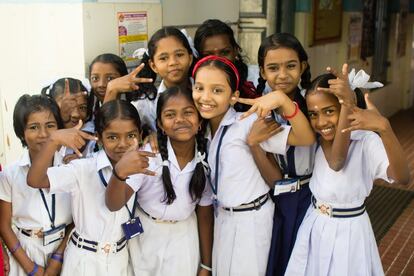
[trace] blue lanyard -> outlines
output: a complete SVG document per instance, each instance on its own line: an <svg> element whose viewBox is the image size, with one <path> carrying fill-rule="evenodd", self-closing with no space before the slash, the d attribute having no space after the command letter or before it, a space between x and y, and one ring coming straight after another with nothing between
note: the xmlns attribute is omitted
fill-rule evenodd
<svg viewBox="0 0 414 276"><path fill-rule="evenodd" d="M209 181L212 188L214 194L217 196L218 188L219 169L219 156L223 138L226 132L227 132L228 126L226 126L228 125L224 126L220 137L218 143L216 154L215 174L215 178L214 185L212 183L210 177L210 175L208 175Z"/></svg>
<svg viewBox="0 0 414 276"><path fill-rule="evenodd" d="M45 197L44 193L42 189L39 189L39 191L41 195L41 197L47 212L51 223L51 227L52 229L55 228L55 223L54 225L55 219L55 203L56 199L55 198L55 194L52 194L52 212L51 214Z"/></svg>
<svg viewBox="0 0 414 276"><path fill-rule="evenodd" d="M136 191L135 196L132 211L129 208L127 204L125 204L125 206L130 216L130 219L133 219L135 214L135 212L137 205L137 193ZM99 176L103 185L106 187L108 185L104 177L101 168L101 170L98 171Z"/></svg>

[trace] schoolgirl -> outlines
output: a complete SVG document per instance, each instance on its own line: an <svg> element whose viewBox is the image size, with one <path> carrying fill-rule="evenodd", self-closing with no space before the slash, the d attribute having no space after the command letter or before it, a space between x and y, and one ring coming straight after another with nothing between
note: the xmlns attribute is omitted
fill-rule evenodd
<svg viewBox="0 0 414 276"><path fill-rule="evenodd" d="M33 187L50 188L51 193L70 193L75 227L65 252L65 262L62 269L62 275L127 275L131 272L128 267L128 252L126 248L127 240L123 231L121 225L130 221L134 215L133 200L126 206L117 212L110 212L105 205L105 192L113 167L132 144L136 140L140 140L140 121L136 109L128 102L117 100L106 103L101 106L96 118L95 126L100 141L103 145L103 149L96 153L90 158L74 160L67 165L47 169L46 163L52 159L52 153L60 144L75 149L79 155L78 148L82 147L87 139L94 139L96 138L79 130L79 126L75 128L61 130L54 132L42 149L42 158L36 158L28 174L28 184Z"/></svg>
<svg viewBox="0 0 414 276"><path fill-rule="evenodd" d="M34 189L27 186L26 177L32 161L42 155L42 146L53 133L63 126L59 113L59 109L54 100L42 95L24 95L19 98L14 110L13 117L14 131L22 143L27 148L20 160L13 164L5 167L0 177L0 211L1 215L0 230L0 235L10 251L10 275L41 275L45 272L55 275L59 273L63 260L63 253L66 243L64 239L66 226L72 222L70 207L70 198L66 195L54 195L42 189ZM63 157L54 150L51 154L52 158L44 165L48 167L61 165Z"/></svg>
<svg viewBox="0 0 414 276"><path fill-rule="evenodd" d="M235 38L234 33L230 26L223 22L217 19L208 19L201 24L196 31L194 38L194 45L196 49L200 54L201 57L212 55L224 57L228 59L235 64L240 76L239 85L240 96L243 98L256 98L262 94L255 90L255 82L258 78L257 74L253 74L251 70L249 71L250 67L245 62L242 53L242 49L236 41ZM236 111L247 111L250 107L236 102L235 107Z"/></svg>
<svg viewBox="0 0 414 276"><path fill-rule="evenodd" d="M150 122L150 126L155 132L156 128L156 104L158 95L167 89L174 86L178 86L184 89L190 89L192 84L190 78L190 69L194 58L192 49L186 36L179 29L172 27L163 27L153 34L148 44L148 48L145 52L141 60L141 64L138 68L137 75L131 74L121 79L110 82L108 86L108 94L105 101L109 101L116 98L119 93L131 91L130 87L135 88L138 92L136 98L132 103L137 109L142 117L147 118L146 121ZM158 88L154 87L157 76L162 80ZM112 86L117 86L119 89L112 89ZM124 85L117 84L122 81ZM140 81L141 83L137 86Z"/></svg>
<svg viewBox="0 0 414 276"><path fill-rule="evenodd" d="M43 88L41 94L46 95L54 99L57 103L60 110L60 114L64 124L64 128L72 128L78 125L79 121L83 121L82 130L89 133L94 133L94 124L90 121L92 116L92 111L91 106L88 107L88 90L85 83L84 85L80 80L71 78L62 78L57 80L49 86ZM63 146L60 150L64 157L63 162L68 163L72 160L78 158L74 151ZM93 153L95 143L91 141L85 147L81 149L83 156L88 156Z"/></svg>
<svg viewBox="0 0 414 276"><path fill-rule="evenodd" d="M294 245L298 229L311 202L311 194L308 183L312 174L314 159L315 145L309 146L290 146L286 153L275 156L282 171L284 179L275 183L273 195L276 204L271 247L269 254L267 271L266 275L283 275L285 271L292 250ZM303 47L296 37L287 33L278 33L267 37L262 42L258 52L258 62L260 70L259 84L257 88L258 92L266 94L265 88L267 84L272 91L277 90L283 91L291 100L295 102L303 113L307 114L306 102L299 89L299 85L303 88L308 88L310 84L310 67L308 63L308 57ZM279 111L271 113L276 121L283 126L288 125L289 121Z"/></svg>
<svg viewBox="0 0 414 276"><path fill-rule="evenodd" d="M312 127L319 137L319 146L316 152L314 169L310 184L310 188L313 195L312 202L299 230L294 248L285 275L383 275L381 261L368 215L365 211L364 201L369 194L376 179L383 179L389 182L407 183L409 176L407 164L400 144L395 136L387 119L380 115L366 94L366 110L355 107L355 96L349 96L349 87L343 85L347 76L347 69L343 70L342 74L325 74L318 77L311 83L306 95L307 108ZM347 154L340 167L336 167L332 165L336 143L343 148ZM347 124L351 126L344 129Z"/></svg>
<svg viewBox="0 0 414 276"><path fill-rule="evenodd" d="M143 162L139 151L133 150L123 156L116 166L105 195L108 208L112 210L119 210L130 198L136 191L138 195L137 199L140 207L138 211L145 232L137 239L130 241L131 258L134 268L135 275L196 275L200 269L200 275L208 275L211 270L211 258L213 227L213 217L210 186L206 185L205 167L205 144L204 133L201 120L192 100L191 92L173 86L160 95L157 104L157 114L158 140L160 152L156 157L145 161L144 171L140 166ZM155 177L147 174L148 170L157 173ZM151 147L147 144L143 149L150 151ZM128 179L127 175L135 174Z"/></svg>
<svg viewBox="0 0 414 276"><path fill-rule="evenodd" d="M236 68L228 59L216 56L207 56L199 61L194 68L193 75L195 82L193 89L193 97L197 108L203 118L209 120L207 135L210 142L208 158L211 169L211 183L213 188L216 217L214 226L213 275L264 275L265 273L270 243L274 206L272 201L267 199L269 188L261 176L245 139L258 116L250 114L256 111L263 117L272 109L278 107L289 117L292 127L287 126L279 133L273 136L261 145L267 152L284 153L288 144L293 145L307 145L314 142L314 137L306 118L284 93L277 91L257 99L243 99L244 103L253 104L252 110L243 114L236 112L232 106L237 100L239 94L238 87L240 77ZM257 105L262 102L267 103L267 107L256 110Z"/></svg>

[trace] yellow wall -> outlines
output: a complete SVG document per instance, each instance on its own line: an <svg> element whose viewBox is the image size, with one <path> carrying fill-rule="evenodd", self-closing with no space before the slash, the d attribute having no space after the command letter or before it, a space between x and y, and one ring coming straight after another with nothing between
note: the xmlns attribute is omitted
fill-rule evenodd
<svg viewBox="0 0 414 276"><path fill-rule="evenodd" d="M404 57L398 58L396 54L396 41L395 37L396 29L396 14L392 14L390 18L389 31L389 38L388 59L391 63L387 74L388 82L384 87L373 91L370 97L384 115L390 116L402 109L408 108L413 105L413 92L412 80L414 76L414 68L410 68L413 52L412 44L414 40L413 36L414 26L414 15L410 13L408 18L406 52ZM309 57L309 62L311 66L311 72L313 77L325 72L325 68L329 66L340 69L342 64L347 61L348 42L348 28L350 17L350 13L344 12L342 22L342 36L339 42L309 47L309 28L311 20L311 13L296 13L295 22L295 33L298 38L304 45ZM357 69L364 69L369 75L371 71L372 58L368 58L366 62L360 60L349 64Z"/></svg>

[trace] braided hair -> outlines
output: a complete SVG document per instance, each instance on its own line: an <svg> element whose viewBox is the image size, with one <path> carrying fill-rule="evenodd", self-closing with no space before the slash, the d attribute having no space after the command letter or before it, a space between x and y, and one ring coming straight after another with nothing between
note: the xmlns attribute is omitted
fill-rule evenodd
<svg viewBox="0 0 414 276"><path fill-rule="evenodd" d="M294 50L297 54L300 62L308 62L308 57L306 52L299 40L293 35L288 33L276 33L265 38L262 42L259 48L258 53L258 62L259 68L264 69L264 60L268 51L273 50L280 48L286 48ZM301 76L301 81L300 83L302 88L308 89L311 83L310 65L308 64ZM258 79L258 84L257 90L260 94L265 90L266 81L260 75Z"/></svg>
<svg viewBox="0 0 414 276"><path fill-rule="evenodd" d="M169 159L167 145L168 137L158 125L162 125L161 118L162 110L170 98L178 97L181 96L186 98L189 102L193 103L191 91L177 87L171 87L159 96L157 104L157 136L160 153L163 161L165 161ZM193 201L200 199L204 190L206 181L205 168L203 164L206 164L206 162L197 161L195 169L190 181L189 190L190 195ZM162 166L162 177L165 193L164 201L168 204L172 204L177 197L172 184L170 171L168 166ZM206 156L206 140L204 137L206 123L203 122L201 127L195 137L197 149L196 148L195 157L200 156ZM197 116L201 119L200 115Z"/></svg>

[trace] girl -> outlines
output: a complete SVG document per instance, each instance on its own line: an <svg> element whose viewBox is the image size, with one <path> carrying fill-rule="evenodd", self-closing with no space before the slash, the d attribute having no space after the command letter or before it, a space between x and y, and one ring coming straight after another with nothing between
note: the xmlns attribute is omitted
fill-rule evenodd
<svg viewBox="0 0 414 276"><path fill-rule="evenodd" d="M315 146L291 146L286 153L275 156L284 176L284 180L277 182L274 187L275 201L277 205L275 211L271 247L268 260L267 275L284 275L289 258L294 245L298 229L310 204L311 194L308 185L313 168ZM263 40L258 52L258 60L260 72L259 84L257 88L259 93L264 92L266 84L270 87L272 91L280 90L296 103L304 114L307 114L306 103L298 86L308 88L310 81L310 68L307 55L302 45L293 35L285 33L279 33L270 36ZM276 121L283 126L290 124L279 111L272 114Z"/></svg>
<svg viewBox="0 0 414 276"><path fill-rule="evenodd" d="M136 150L126 153L118 163L114 170L121 179L117 178L114 173L106 192L106 200L109 210L118 210L127 202L134 192L138 191L138 200L141 209L138 214L142 221L145 233L137 239L130 242L131 254L131 260L134 266L135 275L198 275L208 275L211 270L211 260L213 215L211 197L211 191L206 184L206 177L204 171L205 142L202 124L192 99L191 92L173 86L160 95L157 105L157 114L158 140L160 152L156 157L149 160L149 170L157 172L157 176L149 176L142 172L135 161L139 154ZM140 173L129 178L126 186L124 182L128 175ZM150 146L146 145L145 150L150 150ZM200 257L201 251L201 264L199 269Z"/></svg>
<svg viewBox="0 0 414 276"><path fill-rule="evenodd" d="M261 176L250 153L246 138L257 116L247 116L254 111L256 106L241 120L242 116L231 107L237 100L239 94L238 87L240 77L236 68L228 59L215 56L207 56L199 61L194 68L193 74L195 81L193 96L197 108L203 118L209 120L207 136L210 141L208 160L211 167L211 182L214 194L214 202L216 215L214 234L213 261L213 275L265 275L267 257L270 245L272 220L274 205L268 198L269 188ZM277 91L268 95L266 99L270 109L278 107L290 120L292 127L287 126L279 133L273 136L261 145L264 150L281 154L285 152L287 145L308 145L314 142L314 137L306 118L284 93ZM259 99L244 99L245 103L252 104ZM267 115L268 110L263 110L263 116Z"/></svg>
<svg viewBox="0 0 414 276"><path fill-rule="evenodd" d="M94 127L91 121L92 110L88 108L87 99L88 101L87 89L80 80L69 78L61 78L49 86L42 89L41 94L46 95L54 99L57 103L60 109L60 113L64 123L64 128L72 128L78 125L79 121L86 122L82 127L82 130L89 133L94 133ZM60 151L64 157L62 162L68 163L72 160L78 158L72 149L67 149L66 147L62 147ZM83 156L88 156L93 153L93 150L95 146L95 142L91 142L81 149Z"/></svg>
<svg viewBox="0 0 414 276"><path fill-rule="evenodd" d="M144 56L139 67L138 76L135 78L136 73L114 81L110 82L108 86L108 94L105 101L109 101L116 98L119 93L131 91L130 86L139 91L141 98L133 102L133 104L144 118L148 118L151 129L156 130L156 108L157 96L168 88L178 86L184 89L190 89L191 85L189 72L193 61L193 56L191 47L185 35L179 29L172 27L164 27L153 34L148 44L148 51ZM154 84L157 74L163 80L157 90ZM147 83L142 84L138 87L136 83L143 80ZM119 87L119 89L112 89L112 85ZM117 84L122 81L124 85Z"/></svg>
<svg viewBox="0 0 414 276"><path fill-rule="evenodd" d="M316 77L306 95L306 100L308 112L312 127L319 137L319 146L316 153L314 171L310 183L310 188L313 194L312 203L299 230L296 243L286 271L287 275L383 275L381 262L369 218L365 210L364 201L371 191L374 180L381 178L390 182L408 183L409 173L406 161L400 144L395 136L387 119L381 116L366 95L367 111L356 107L350 108L350 104L356 101L340 92L341 88L339 84L346 76L343 71L342 76L327 74ZM342 169L338 171L332 169L330 165L334 147L338 138L346 149L347 155ZM345 129L341 126L344 109L348 109L350 113L347 117L350 127Z"/></svg>
<svg viewBox="0 0 414 276"><path fill-rule="evenodd" d="M96 153L91 158L74 160L67 165L47 169L47 164L52 158L53 153L61 144L74 149L80 154L77 149L83 146L86 139L94 139L96 138L79 130L80 125L75 128L56 131L50 137L48 141L42 148L42 158L36 158L28 174L28 184L33 187L49 188L52 193L70 193L72 202L75 226L65 253L65 261L62 271L62 275L128 275L128 253L125 248L127 241L120 225L129 222L134 213L132 201L124 208L112 214L105 206L105 195L106 185L114 166L135 140L139 140L141 131L139 117L135 108L127 102L118 100L106 103L100 109L95 122L96 130L104 149Z"/></svg>
<svg viewBox="0 0 414 276"><path fill-rule="evenodd" d="M236 41L234 37L234 33L230 26L223 22L217 19L210 19L203 22L197 30L194 37L194 44L196 49L202 57L210 55L214 55L224 57L228 59L234 63L240 75L239 86L240 96L243 98L256 98L262 94L255 90L255 85L246 79L256 79L258 78L249 76L248 67L243 58L241 48ZM234 106L237 111L248 111L249 106L238 103Z"/></svg>
<svg viewBox="0 0 414 276"><path fill-rule="evenodd" d="M14 131L24 146L28 149L19 161L5 168L0 178L0 235L9 249L11 255L10 262L10 275L42 275L46 272L50 275L58 275L63 261L63 253L66 243L63 239L65 232L65 227L72 222L69 197L65 195L55 195L41 189L34 189L27 186L26 177L32 161L42 156L42 146L53 133L63 126L59 113L59 109L54 100L42 95L33 96L23 95L18 101L15 107L13 117ZM52 158L44 165L47 167L61 165L62 157L54 150L51 154Z"/></svg>

